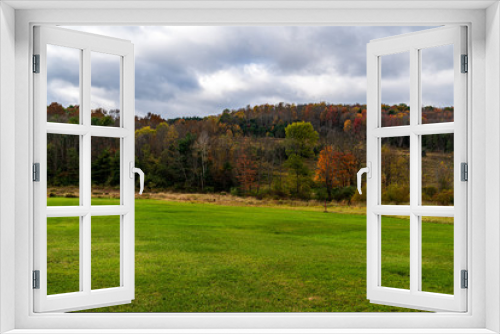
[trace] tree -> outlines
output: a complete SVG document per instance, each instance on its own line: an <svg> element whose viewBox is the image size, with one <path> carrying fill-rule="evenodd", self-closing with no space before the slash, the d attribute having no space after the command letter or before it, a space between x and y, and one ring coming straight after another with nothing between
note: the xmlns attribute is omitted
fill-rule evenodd
<svg viewBox="0 0 500 334"><path fill-rule="evenodd" d="M193 169L189 167L193 166L193 150L193 146L197 137L188 132L185 137L180 139L178 142L177 151L178 149L178 157L176 165L179 170L181 170L184 180L184 189L191 187L191 182L193 173Z"/></svg>
<svg viewBox="0 0 500 334"><path fill-rule="evenodd" d="M200 178L201 184L201 190L203 191L204 189L206 176L207 174L208 153L210 141L210 137L206 131L203 131L198 137L194 145L194 149L198 152L201 164L201 174Z"/></svg>
<svg viewBox="0 0 500 334"><path fill-rule="evenodd" d="M212 141L211 144L209 156L211 157L211 161L210 166L214 184L214 190L216 191L220 190L225 191L229 191L231 187L233 187L236 182L234 168L236 161L234 149L235 144L233 135L231 131L227 129L226 133L220 135L217 139Z"/></svg>
<svg viewBox="0 0 500 334"><path fill-rule="evenodd" d="M92 183L95 185L116 186L120 184L120 155L119 151L113 148L106 147L105 149L100 152L96 159L92 160L92 173L91 171Z"/></svg>
<svg viewBox="0 0 500 334"><path fill-rule="evenodd" d="M352 181L356 174L356 159L352 153L348 152L347 153L341 152L335 152L333 161L334 169L334 183L333 183L335 187L348 187L352 185Z"/></svg>
<svg viewBox="0 0 500 334"><path fill-rule="evenodd" d="M392 202L397 204L409 202L410 189L409 178L409 172L410 164L409 155L405 152L397 149L393 146L383 143L381 153L381 172L382 200L386 203Z"/></svg>
<svg viewBox="0 0 500 334"><path fill-rule="evenodd" d="M321 177L313 173L313 163L317 172L337 168L334 164L338 159L333 157L334 152L350 152L359 166L366 158L366 104L327 104L323 102L293 105L284 103L255 105L231 110L226 108L219 116L191 117L167 119L158 114L152 113L135 117L136 165L146 172L147 186L159 189L185 192L202 191L208 192L227 191L236 186L264 195L269 190L273 196L294 196L306 199L314 178L323 185L325 195L335 200L339 198L337 192L345 189L334 189L354 183L351 171L346 174L328 173ZM79 171L68 166L78 166L78 136L74 141L56 136L47 136L48 184L77 185ZM384 143L388 146L383 149L384 168L382 178L383 190L390 184L408 187L407 182L403 183L402 175L407 169L407 154L400 154L409 148L409 136L385 138ZM47 106L47 121L52 122L80 124L79 105L64 106L55 102ZM453 134L422 136L422 152L440 151L444 153L453 152ZM403 125L409 114L409 107L405 105L383 105L381 109L382 124ZM91 111L91 121L93 125L106 126L120 124L120 110L109 110L96 108ZM242 159L239 168L245 159L239 155L245 137L248 141L244 153L255 171L255 179L243 185L239 180L238 159ZM426 107L421 111L429 123L439 120L453 121L453 107ZM119 145L108 141L98 147L93 137L92 144L92 159L111 159L115 151L110 145L119 149ZM447 191L451 186L445 168L433 170L432 186L438 191ZM113 179L104 178L104 174L92 181L106 187L117 182ZM332 152L321 152L315 150L319 145ZM347 159L344 163L349 165L349 156L342 156L340 161ZM394 151L392 155L385 155L389 148ZM333 156L326 160L324 154ZM106 146L110 149L108 153L104 152Z"/></svg>
<svg viewBox="0 0 500 334"><path fill-rule="evenodd" d="M79 136L52 134L47 134L47 186L79 186Z"/></svg>
<svg viewBox="0 0 500 334"><path fill-rule="evenodd" d="M324 201L324 212L327 213L327 207L328 195L325 189L326 188L318 188L316 192L316 199L320 201Z"/></svg>
<svg viewBox="0 0 500 334"><path fill-rule="evenodd" d="M255 164L252 158L247 155L243 150L238 157L237 162L237 171L238 173L237 178L243 189L245 193L251 190L252 185L255 180L256 174L257 173Z"/></svg>
<svg viewBox="0 0 500 334"><path fill-rule="evenodd" d="M331 146L327 146L320 152L315 177L315 181L320 182L325 186L328 194L328 200L332 200L332 190L336 187L347 187L351 185L356 171L356 160L353 154L336 151L335 152Z"/></svg>
<svg viewBox="0 0 500 334"><path fill-rule="evenodd" d="M327 198L330 202L332 199L332 194L334 173L333 164L333 150L330 146L326 146L320 153L318 161L317 166L315 177L315 181L323 184L326 189L327 194Z"/></svg>
<svg viewBox="0 0 500 334"><path fill-rule="evenodd" d="M310 174L310 170L304 162L304 159L298 155L292 153L288 158L285 164L287 168L291 171L289 174L289 178L291 185L291 190L292 194L298 197L306 197L307 194L303 186L308 186L307 182Z"/></svg>
<svg viewBox="0 0 500 334"><path fill-rule="evenodd" d="M319 138L319 134L314 129L311 123L307 122L297 122L289 125L285 128L286 138L286 152L288 156L286 166L291 170L290 177L292 185L291 189L293 194L298 197L307 197L308 184L310 172L308 166L304 163L304 159L314 155L313 149Z"/></svg>
<svg viewBox="0 0 500 334"><path fill-rule="evenodd" d="M392 146L383 143L381 152L382 162L382 184L386 186L393 184L401 186L409 186L409 156L396 149Z"/></svg>
<svg viewBox="0 0 500 334"><path fill-rule="evenodd" d="M353 129L356 134L360 134L362 131L363 126L363 122L362 115L360 114L358 114L354 121L354 124Z"/></svg>
<svg viewBox="0 0 500 334"><path fill-rule="evenodd" d="M344 132L348 133L349 132L350 132L352 127L352 123L351 120L347 119L344 123Z"/></svg>
<svg viewBox="0 0 500 334"><path fill-rule="evenodd" d="M319 134L314 129L314 128L310 122L296 122L289 125L285 128L286 139L287 149L287 154L290 155L294 154L301 157L306 158L310 157L314 155L313 149L317 142L319 138Z"/></svg>

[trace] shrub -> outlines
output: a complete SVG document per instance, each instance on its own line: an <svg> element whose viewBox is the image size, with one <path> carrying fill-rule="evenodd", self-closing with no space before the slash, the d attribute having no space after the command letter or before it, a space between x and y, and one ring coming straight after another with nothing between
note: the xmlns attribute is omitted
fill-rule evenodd
<svg viewBox="0 0 500 334"><path fill-rule="evenodd" d="M230 194L234 196L239 196L240 192L239 193L239 188L235 187L231 187L233 188L230 188Z"/></svg>
<svg viewBox="0 0 500 334"><path fill-rule="evenodd" d="M409 203L409 197L410 195L409 186L401 186L397 184L393 183L388 186L382 193L382 200L386 203L392 203L396 204Z"/></svg>
<svg viewBox="0 0 500 334"><path fill-rule="evenodd" d="M351 203L351 199L356 192L356 187L352 186L348 186L350 187L344 187L342 190L342 195L345 200L347 200L348 203L346 204L350 205Z"/></svg>
<svg viewBox="0 0 500 334"><path fill-rule="evenodd" d="M365 185L363 186L362 187L362 194L358 194L357 189L354 194L351 198L351 202L355 204L366 204L366 185Z"/></svg>
<svg viewBox="0 0 500 334"><path fill-rule="evenodd" d="M215 191L214 187L212 187L208 186L204 188L204 193L214 193Z"/></svg>
<svg viewBox="0 0 500 334"><path fill-rule="evenodd" d="M348 204L350 204L351 199L357 189L353 186L349 186L349 187L338 188L334 188L332 191L332 196L335 201L339 202L343 201L347 201Z"/></svg>
<svg viewBox="0 0 500 334"><path fill-rule="evenodd" d="M287 193L285 189L285 187L283 187L283 183L277 178L276 179L272 185L272 193L273 193L275 198L277 199L281 199L287 197L288 194Z"/></svg>
<svg viewBox="0 0 500 334"><path fill-rule="evenodd" d="M315 189L315 191L314 198L319 201L324 201L328 199L328 194L326 189L324 188L319 188Z"/></svg>
<svg viewBox="0 0 500 334"><path fill-rule="evenodd" d="M304 183L298 194L294 194L296 198L304 200L310 200L312 195L311 189L309 185L310 184Z"/></svg>
<svg viewBox="0 0 500 334"><path fill-rule="evenodd" d="M437 194L438 191L436 187L430 186L428 187L423 187L422 190L422 200L427 201L434 201L433 197Z"/></svg>
<svg viewBox="0 0 500 334"><path fill-rule="evenodd" d="M439 193L436 194L433 198L435 201L441 205L452 205L454 202L454 191L450 189L448 190L444 190Z"/></svg>
<svg viewBox="0 0 500 334"><path fill-rule="evenodd" d="M430 186L428 187L423 187L422 190L423 194L424 194L432 198L438 191L436 187Z"/></svg>
<svg viewBox="0 0 500 334"><path fill-rule="evenodd" d="M275 193L272 189L265 188L263 189L261 188L258 193L254 194L257 199L277 199L277 197Z"/></svg>

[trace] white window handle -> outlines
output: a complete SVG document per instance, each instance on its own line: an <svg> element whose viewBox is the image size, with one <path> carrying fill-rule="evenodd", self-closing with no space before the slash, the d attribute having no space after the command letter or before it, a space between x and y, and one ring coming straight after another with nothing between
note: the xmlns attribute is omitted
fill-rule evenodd
<svg viewBox="0 0 500 334"><path fill-rule="evenodd" d="M135 168L134 166L134 162L130 162L129 166L130 174L130 178L133 179L134 179L134 175L135 173L139 174L140 178L140 190L139 192L140 196L143 192L144 188L144 172L139 168Z"/></svg>
<svg viewBox="0 0 500 334"><path fill-rule="evenodd" d="M362 175L363 173L367 173L367 178L371 178L371 162L367 162L367 167L363 168L360 169L357 173L357 187L359 194L362 194L362 187L361 183Z"/></svg>

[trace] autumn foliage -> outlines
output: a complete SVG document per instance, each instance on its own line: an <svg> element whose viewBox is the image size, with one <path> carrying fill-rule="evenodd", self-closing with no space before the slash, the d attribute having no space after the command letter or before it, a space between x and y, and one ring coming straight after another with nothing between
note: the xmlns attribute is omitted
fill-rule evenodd
<svg viewBox="0 0 500 334"><path fill-rule="evenodd" d="M331 200L332 192L332 188L346 187L352 185L357 169L357 161L352 153L335 151L331 146L327 146L320 152L315 176L314 180L322 184L327 190L329 199Z"/></svg>
<svg viewBox="0 0 500 334"><path fill-rule="evenodd" d="M355 172L364 165L366 157L366 135L367 107L363 104L333 104L321 103L295 104L283 103L254 105L232 110L226 109L219 114L202 117L182 117L165 119L158 111L135 116L135 164L146 173L145 187L147 191L163 191L243 194L260 198L332 199L339 201L348 201L354 194ZM79 186L78 170L71 166L79 166L79 137L58 135L48 137L48 186ZM120 163L119 144L110 139L102 140L102 144L92 140L93 181L95 185L107 187L118 187L120 175L114 171ZM47 108L47 122L79 124L81 120L79 106L63 106L58 103L51 103ZM405 104L381 105L383 126L403 125L409 120L410 108ZM440 171L432 169L428 174L427 184L424 191L429 200L436 202L445 191L450 191L447 180ZM440 157L453 151L452 139L422 136L422 150L434 157L433 152L440 152ZM92 109L91 114L91 125L120 127L120 110ZM453 121L453 108L423 107L422 114L422 123ZM387 147L394 152L393 166L399 153L409 148L409 143L401 138L388 138ZM396 182L398 167L384 172L383 185L401 188L401 182ZM199 110L198 115L204 115L207 111Z"/></svg>
<svg viewBox="0 0 500 334"><path fill-rule="evenodd" d="M252 189L252 185L255 181L257 173L257 169L254 160L243 151L239 155L237 159L237 179L241 185L241 187L245 193Z"/></svg>

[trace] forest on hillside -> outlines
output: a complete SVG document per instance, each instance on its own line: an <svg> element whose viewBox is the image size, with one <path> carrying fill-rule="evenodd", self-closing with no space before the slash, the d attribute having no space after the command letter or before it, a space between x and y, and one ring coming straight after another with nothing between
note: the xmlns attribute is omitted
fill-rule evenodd
<svg viewBox="0 0 500 334"><path fill-rule="evenodd" d="M251 106L233 110L225 109L217 116L165 119L154 113L135 117L136 165L146 173L146 192L168 191L181 192L226 193L263 198L291 198L345 201L363 201L362 197L355 193L356 173L366 162L366 105L313 103L301 105L280 103ZM448 135L422 136L424 178L423 193L427 200L446 206L453 202L453 135ZM383 199L389 203L403 203L409 201L409 138L397 137L382 140L382 183ZM79 137L75 136L49 134L47 147L48 187L78 186ZM118 188L120 182L119 167L120 159L118 139L92 137L92 183L99 187ZM382 126L409 125L409 107L405 104L393 105L382 105ZM64 107L56 102L47 107L48 122L79 123L79 106ZM422 123L453 122L453 107L441 108L425 107L422 111ZM92 110L91 125L106 126L120 126L120 110Z"/></svg>

